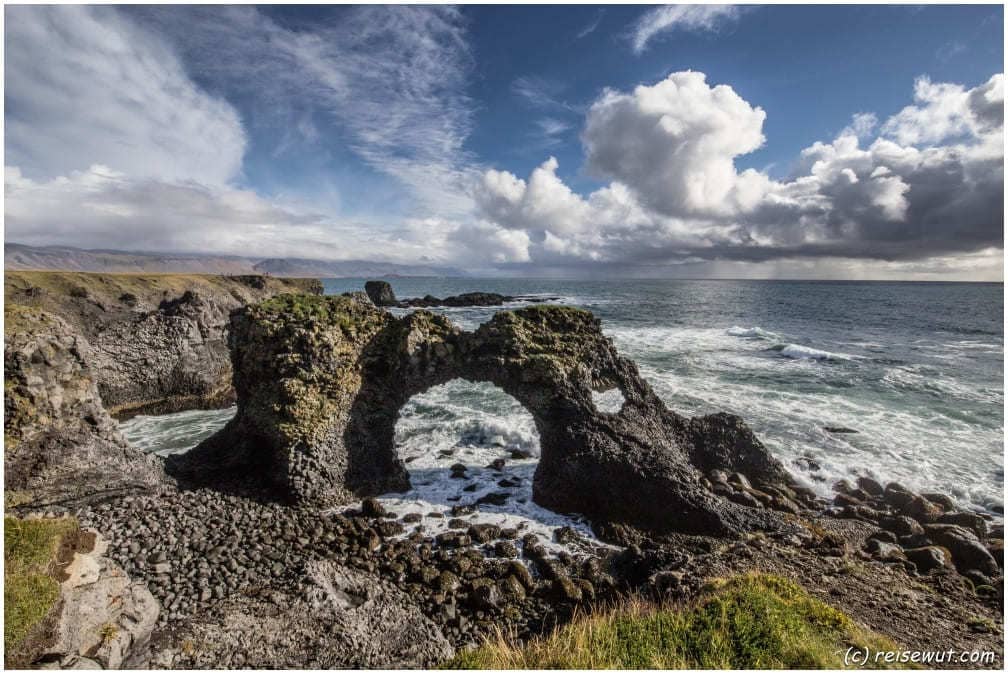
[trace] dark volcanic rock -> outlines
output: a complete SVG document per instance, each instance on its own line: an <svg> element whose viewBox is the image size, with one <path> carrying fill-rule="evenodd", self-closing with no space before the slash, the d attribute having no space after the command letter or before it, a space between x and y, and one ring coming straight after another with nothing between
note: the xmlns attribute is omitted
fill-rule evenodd
<svg viewBox="0 0 1008 674"><path fill-rule="evenodd" d="M780 526L779 514L733 505L702 487L699 469L739 471L762 483L788 483L791 477L737 417L721 414L691 420L669 411L629 361L619 355L593 315L575 308L538 306L499 313L472 333L463 332L443 317L419 310L400 319L347 298L286 295L237 311L232 317L231 345L239 412L226 428L187 454L168 459L174 473L192 478L221 471L271 476L280 492L300 503L330 504L409 487L407 472L394 447L393 434L400 409L411 396L455 378L491 382L516 398L532 414L540 434L541 456L532 492L536 502L558 512L578 512L594 520L621 522L652 531L723 534ZM592 392L618 388L626 401L618 414L600 414L594 407Z"/></svg>
<svg viewBox="0 0 1008 674"><path fill-rule="evenodd" d="M365 291L375 305L379 307L390 306L398 306L398 302L391 286L387 281L372 280L365 283Z"/></svg>
<svg viewBox="0 0 1008 674"><path fill-rule="evenodd" d="M480 292L470 292L444 298L439 298L429 295L422 298L413 298L402 301L399 306L410 307L435 307L439 306L456 307L481 306L498 306L516 299L515 297L494 293Z"/></svg>
<svg viewBox="0 0 1008 674"><path fill-rule="evenodd" d="M972 532L954 524L934 524L924 526L925 534L935 543L948 549L951 553L955 567L962 575L970 571L978 571L988 576L998 576L998 564L992 555L980 542Z"/></svg>

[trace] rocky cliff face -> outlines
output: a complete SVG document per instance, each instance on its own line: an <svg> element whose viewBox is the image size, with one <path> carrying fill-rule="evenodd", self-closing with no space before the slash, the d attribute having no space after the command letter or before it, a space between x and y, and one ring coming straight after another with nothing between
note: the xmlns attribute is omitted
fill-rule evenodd
<svg viewBox="0 0 1008 674"><path fill-rule="evenodd" d="M298 503L330 505L373 494L407 489L409 479L392 443L400 408L412 395L455 378L491 382L516 398L532 414L540 435L542 453L534 484L534 500L553 511L583 513L595 521L625 523L651 531L726 534L777 525L773 512L752 509L721 499L703 486L700 469L747 470L751 480L787 482L787 473L738 419L724 414L691 421L666 409L629 359L621 358L590 312L564 307L536 306L497 315L473 333L461 331L445 318L421 310L399 319L355 298L285 295L243 309L232 316L231 345L239 412L226 428L187 455L170 460L169 469L190 479L216 474L267 476L274 488ZM595 408L592 393L619 389L625 403L613 414Z"/></svg>
<svg viewBox="0 0 1008 674"><path fill-rule="evenodd" d="M115 423L103 407L86 355L90 350L86 339L75 333L65 321L42 310L8 304L5 309L5 480L8 501L65 504L99 495L153 487L163 480L161 469L152 458L129 446L120 436Z"/></svg>
<svg viewBox="0 0 1008 674"><path fill-rule="evenodd" d="M275 279L257 276L221 277L103 275L50 272L5 273L5 487L16 502L65 505L105 495L153 488L165 480L159 462L131 447L122 439L109 412L167 411L224 404L232 399L230 360L226 340L231 310L286 290L322 292L319 281Z"/></svg>
<svg viewBox="0 0 1008 674"><path fill-rule="evenodd" d="M157 413L227 405L233 400L230 363L225 335L232 310L283 292L322 292L321 282L313 279L278 279L264 276L126 275L49 272L18 272L5 274L6 302L41 309L61 318L74 334L87 340L84 358L89 362L104 406L111 414Z"/></svg>

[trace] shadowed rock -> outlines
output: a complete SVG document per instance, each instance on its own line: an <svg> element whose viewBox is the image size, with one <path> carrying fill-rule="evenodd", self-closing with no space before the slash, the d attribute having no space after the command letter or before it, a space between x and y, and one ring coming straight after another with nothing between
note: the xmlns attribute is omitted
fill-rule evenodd
<svg viewBox="0 0 1008 674"><path fill-rule="evenodd" d="M473 332L462 331L444 317L421 310L401 318L349 298L284 295L234 313L230 335L238 414L224 429L187 454L169 459L169 470L188 479L217 474L260 476L294 502L330 505L380 493L408 489L408 474L394 447L394 430L401 408L411 396L455 378L491 382L518 400L533 416L541 441L541 457L534 479L533 500L554 511L582 513L597 522L618 522L653 531L728 535L755 528L773 528L779 523L778 514L730 503L702 486L700 469L738 470L761 482L786 482L789 476L739 419L725 414L691 420L669 411L639 374L633 362L619 355L591 312L566 307L540 306L501 312ZM618 389L625 402L615 414L595 408L592 393Z"/></svg>
<svg viewBox="0 0 1008 674"><path fill-rule="evenodd" d="M398 302L391 286L388 282L384 281L373 280L365 282L365 291L375 305L380 307L389 306L398 306Z"/></svg>

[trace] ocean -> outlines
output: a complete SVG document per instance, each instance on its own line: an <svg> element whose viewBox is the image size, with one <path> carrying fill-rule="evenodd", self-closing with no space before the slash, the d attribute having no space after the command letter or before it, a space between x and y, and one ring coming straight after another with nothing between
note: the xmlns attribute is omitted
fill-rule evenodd
<svg viewBox="0 0 1008 674"><path fill-rule="evenodd" d="M445 296L473 290L559 298L561 304L583 307L595 313L621 353L636 361L642 374L671 409L688 416L724 411L740 415L786 467L826 497L838 479L867 475L884 482L897 481L913 489L949 493L965 507L998 513L1002 508L1004 471L1003 284L959 283L660 280L568 281L526 279L398 278L390 280L398 297ZM412 491L382 499L399 512L439 512L489 493L507 493L505 504L481 506L481 519L536 531L567 524L587 533L588 523L546 511L531 501L531 481L538 453L538 438L530 415L511 397L491 385L457 380L413 397L404 408L395 435L399 451L411 473ZM124 435L138 447L163 454L184 451L225 424L234 409L136 417L121 424ZM462 328L473 329L500 308L449 308L442 311ZM327 294L361 289L365 279L329 279L324 282ZM468 480L451 480L448 467L456 462L471 466ZM507 459L506 476L486 467L495 457ZM530 458L512 459L513 450L523 450Z"/></svg>

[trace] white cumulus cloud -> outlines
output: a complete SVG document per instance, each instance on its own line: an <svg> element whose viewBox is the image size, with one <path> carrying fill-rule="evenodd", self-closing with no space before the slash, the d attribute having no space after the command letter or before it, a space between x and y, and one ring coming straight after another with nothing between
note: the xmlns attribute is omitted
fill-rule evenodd
<svg viewBox="0 0 1008 674"><path fill-rule="evenodd" d="M816 143L802 151L792 176L778 181L757 170L737 171L735 159L762 146L764 113L725 85L710 86L702 73L680 71L651 86L639 86L631 92L605 91L589 110L582 136L588 170L612 182L584 197L575 192L557 175L558 162L550 157L525 180L506 171L488 170L474 189L481 217L501 229L528 233L530 261L541 263L636 265L677 264L699 259L750 262L796 258L840 258L896 261L946 257L1000 248L1003 237L1003 75L997 75L978 87L917 82L914 104L887 119L873 139L877 119L872 113L858 113L834 141Z"/></svg>

